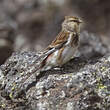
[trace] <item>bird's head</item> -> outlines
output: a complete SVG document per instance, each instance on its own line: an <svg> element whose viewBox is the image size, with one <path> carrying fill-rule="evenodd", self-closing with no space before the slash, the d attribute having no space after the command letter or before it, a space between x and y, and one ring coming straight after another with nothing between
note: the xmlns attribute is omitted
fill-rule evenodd
<svg viewBox="0 0 110 110"><path fill-rule="evenodd" d="M82 22L83 21L78 18L79 17L70 16L66 16L64 22L62 24L62 29L63 29L67 31L74 32L79 32L79 28L81 27L79 27Z"/></svg>

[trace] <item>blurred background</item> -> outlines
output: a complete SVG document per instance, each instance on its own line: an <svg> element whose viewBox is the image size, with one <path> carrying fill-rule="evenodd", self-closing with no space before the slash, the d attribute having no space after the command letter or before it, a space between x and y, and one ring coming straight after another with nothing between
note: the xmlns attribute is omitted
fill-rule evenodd
<svg viewBox="0 0 110 110"><path fill-rule="evenodd" d="M64 19L64 16L71 15L80 17L84 22L81 28L81 32L86 31L89 33L93 33L102 39L102 42L107 45L110 46L110 0L0 0L0 65L4 63L7 58L15 51L37 51L41 50L47 46L55 37L61 29L61 24Z"/></svg>

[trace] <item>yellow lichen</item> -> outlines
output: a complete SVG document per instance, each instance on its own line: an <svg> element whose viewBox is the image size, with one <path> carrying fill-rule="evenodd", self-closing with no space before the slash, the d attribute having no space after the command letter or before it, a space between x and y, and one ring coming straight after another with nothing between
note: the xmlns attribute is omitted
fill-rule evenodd
<svg viewBox="0 0 110 110"><path fill-rule="evenodd" d="M14 91L15 89L15 87L11 87L13 88L10 90Z"/></svg>
<svg viewBox="0 0 110 110"><path fill-rule="evenodd" d="M4 108L7 106L4 104L2 104L1 107Z"/></svg>
<svg viewBox="0 0 110 110"><path fill-rule="evenodd" d="M100 89L106 89L107 87L102 84L99 84L98 87Z"/></svg>
<svg viewBox="0 0 110 110"><path fill-rule="evenodd" d="M12 100L13 96L12 94L14 93L10 93L9 96Z"/></svg>
<svg viewBox="0 0 110 110"><path fill-rule="evenodd" d="M104 66L100 68L101 71L105 71L106 70L106 66L105 68Z"/></svg>

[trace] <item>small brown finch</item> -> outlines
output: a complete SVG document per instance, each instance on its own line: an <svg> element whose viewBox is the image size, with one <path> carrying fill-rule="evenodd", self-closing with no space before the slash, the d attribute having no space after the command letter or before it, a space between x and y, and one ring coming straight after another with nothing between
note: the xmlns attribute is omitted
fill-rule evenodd
<svg viewBox="0 0 110 110"><path fill-rule="evenodd" d="M62 28L61 32L57 35L54 41L52 41L52 43L47 47L43 53L44 54L52 50L52 49L55 51L51 52L50 53L44 60L43 59L40 69L41 67L41 71L44 71L52 68L57 66L61 66L67 62L71 59L72 59L75 53L75 52L77 49L79 42L80 27L80 23L82 23L82 22L79 18L72 16L66 16L64 22L62 24Z"/></svg>
<svg viewBox="0 0 110 110"><path fill-rule="evenodd" d="M28 82L33 80L34 76L32 73L37 73L35 74L36 76L40 75L41 71L45 71L54 67L59 66L59 67L61 66L70 60L74 56L75 52L77 49L79 42L80 27L80 23L82 22L79 18L71 16L67 16L62 24L62 29L61 31L56 38L45 50L40 52L35 55L34 60L30 60L28 64L27 62L21 60L22 59L20 55L20 63L22 61L24 64L20 66L20 65L17 66L19 73L17 72L19 74L16 74L16 79L14 73L12 79L6 77L6 79L4 83L4 87L6 90L6 91L8 90L10 98L14 99L15 96L15 99L19 95L25 91L26 91L31 87L32 87L33 83L31 82L30 83ZM10 82L10 84L8 85L6 84ZM31 86L28 85L32 84ZM13 79L14 77L15 79L15 80ZM24 56L23 57L24 59ZM38 78L39 80L39 77Z"/></svg>

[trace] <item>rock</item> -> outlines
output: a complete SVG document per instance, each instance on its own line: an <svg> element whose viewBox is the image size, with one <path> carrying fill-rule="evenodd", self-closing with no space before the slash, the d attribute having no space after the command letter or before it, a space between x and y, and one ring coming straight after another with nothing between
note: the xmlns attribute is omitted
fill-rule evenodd
<svg viewBox="0 0 110 110"><path fill-rule="evenodd" d="M11 56L12 52L13 52L13 48L10 42L9 42L5 39L0 39L0 53L1 51L0 56L0 65L4 63L9 56Z"/></svg>
<svg viewBox="0 0 110 110"><path fill-rule="evenodd" d="M87 110L89 109L94 110L98 109L99 110L109 110L110 108L110 91L109 93L110 87L110 54L108 48L103 44L99 38L92 34L86 33L88 32L85 32L81 33L81 44L79 48L80 53L78 57L76 57L62 67L61 69L57 70L53 68L53 69L46 71L42 72L36 71L32 71L40 66L36 63L34 63L38 58L42 59L42 54L37 55L36 52L24 52L20 53L20 52L13 53L11 57L5 62L5 64L0 67L0 75L2 80L0 82L0 104L0 108L3 109L15 109L24 110L22 109L31 110L52 110L56 109L61 110ZM100 57L94 56L97 52L99 56ZM83 48L85 48L86 46L87 50ZM37 62L41 61L43 60L37 60L39 61Z"/></svg>
<svg viewBox="0 0 110 110"><path fill-rule="evenodd" d="M0 56L0 65L4 63L9 56L11 56L12 52L13 52L13 48L14 34L15 34L14 31L14 27L12 25L14 24L10 23L12 24L9 24L5 22L1 23L0 21L0 53L1 51Z"/></svg>
<svg viewBox="0 0 110 110"><path fill-rule="evenodd" d="M92 33L88 33L87 31L83 31L80 36L80 43L79 50L78 50L80 54L80 56L83 56L88 59L92 58L96 58L99 57L97 58L101 57L110 51L108 46L102 43L103 41L99 38L101 37L97 35Z"/></svg>
<svg viewBox="0 0 110 110"><path fill-rule="evenodd" d="M48 75L47 78L41 78L37 84L35 85L38 87L33 87L31 91L30 89L27 93L27 98L30 102L32 107L39 108L39 105L36 104L41 103L40 106L42 109L45 104L45 109L49 109L70 110L85 110L89 109L93 110L98 109L102 110L106 109L109 110L109 104L110 98L109 94L110 94L109 90L110 78L110 69L109 71L110 64L109 57L110 59L110 54L106 55L108 56L102 58L95 63L89 62L82 68L78 69L78 65L76 70L74 67L75 66L71 64L73 67L72 66L73 71L75 69L75 72L68 72L65 73L67 74L62 74L66 72L65 71L62 71L59 73L54 74L54 71L50 72L52 73ZM38 91L41 87L43 91L42 94L37 95L36 93L36 89ZM80 64L78 61L77 64L81 65ZM69 66L67 64L65 68ZM74 61L75 60L71 61L74 62Z"/></svg>

